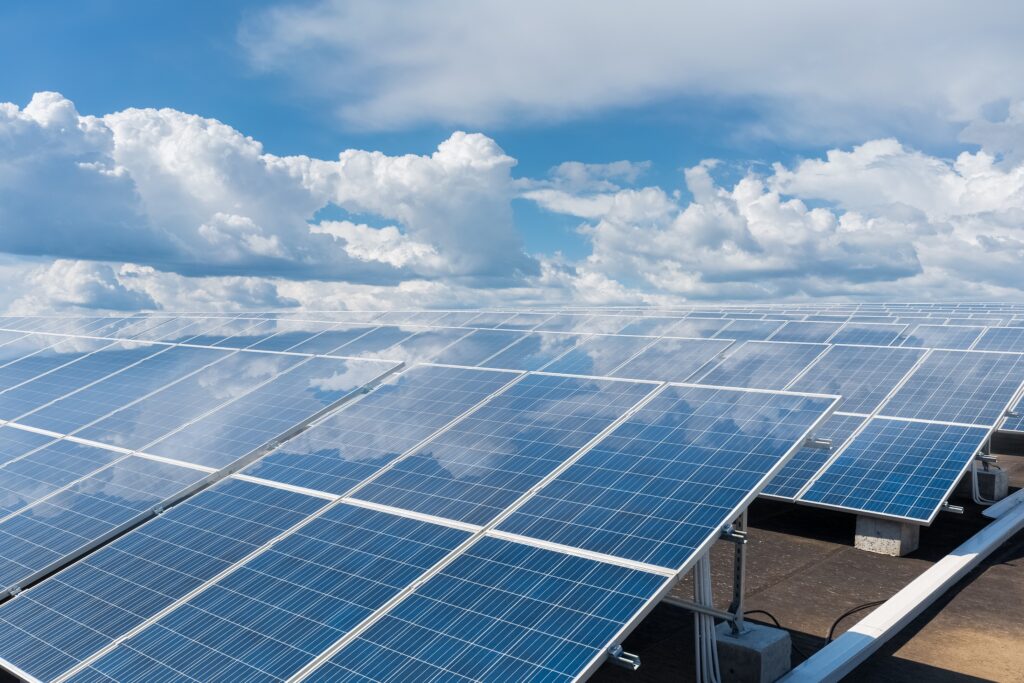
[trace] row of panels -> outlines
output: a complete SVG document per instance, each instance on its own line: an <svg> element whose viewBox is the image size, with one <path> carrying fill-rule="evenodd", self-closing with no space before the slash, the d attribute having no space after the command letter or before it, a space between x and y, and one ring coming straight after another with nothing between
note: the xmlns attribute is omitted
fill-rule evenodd
<svg viewBox="0 0 1024 683"><path fill-rule="evenodd" d="M9 668L40 680L283 680L304 671L313 679L418 680L446 674L481 679L573 680L603 658L606 649L710 543L834 406L836 398L423 365L400 373L249 466L242 475L208 488L0 607L5 634L0 653ZM303 495L309 488L333 495Z"/></svg>
<svg viewBox="0 0 1024 683"><path fill-rule="evenodd" d="M362 337L366 343L351 351L375 355L393 355L412 360L418 355L447 362L522 370L540 369L575 374L612 376L660 381L692 381L716 385L832 393L844 396L840 411L868 416L878 411L883 416L991 427L998 423L1022 381L1021 355L1013 354L750 341L740 344L715 339L684 339L596 335L587 337L499 330L448 330L459 335L454 342L439 329L416 333L397 327L377 327ZM132 380L132 372L127 371L76 395L18 419L28 425L68 433L75 425L64 418L76 403L98 406L105 396L120 396L122 386ZM833 454L812 450L792 463L769 492L782 498L807 500L800 493ZM66 361L66 355L53 351L63 345L83 343L102 344L100 340L66 340L0 368L16 380L24 375L23 365L35 371ZM225 350L162 347L161 355L138 362L134 373L143 379L159 379L159 360L174 372L173 354L188 355L203 363L202 353L231 353ZM87 357L68 366L79 379L89 376L77 367L90 360L103 373L107 356L129 353L118 348L97 352L75 351ZM915 503L910 519L930 521L942 503L931 495ZM850 506L848 497L830 497L824 501L842 508L899 515L898 508ZM103 422L84 430L81 436L100 441L111 439ZM156 454L165 455L189 448L184 436L157 449ZM0 417L12 419L18 412L3 413L6 396L17 406L18 391L0 393ZM114 424L131 422L144 433L146 421L129 412ZM195 441L202 452L211 432L194 429ZM390 344L396 334L426 341L421 344ZM222 464L197 454L192 461L209 466ZM281 363L300 362L295 356L273 356ZM63 391L61 382L49 382L57 394ZM139 353L152 354L154 347L141 346ZM52 344L54 336L33 335ZM143 444L115 442L136 449ZM920 510L931 507L931 514L921 516ZM827 436L844 436L841 429ZM966 468L970 455L961 464Z"/></svg>

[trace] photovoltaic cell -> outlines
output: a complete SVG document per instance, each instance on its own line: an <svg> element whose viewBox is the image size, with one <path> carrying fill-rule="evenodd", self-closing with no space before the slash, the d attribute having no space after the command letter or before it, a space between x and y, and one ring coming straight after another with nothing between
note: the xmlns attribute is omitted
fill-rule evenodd
<svg viewBox="0 0 1024 683"><path fill-rule="evenodd" d="M726 327L722 329L714 336L718 339L729 339L737 341L756 340L765 340L782 326L783 322L775 320L735 320Z"/></svg>
<svg viewBox="0 0 1024 683"><path fill-rule="evenodd" d="M790 321L769 338L773 341L783 341L817 343L825 342L841 327L841 323L827 322L812 322Z"/></svg>
<svg viewBox="0 0 1024 683"><path fill-rule="evenodd" d="M291 352L317 354L324 354L329 353L369 333L377 328L371 325L349 324L339 324L286 349Z"/></svg>
<svg viewBox="0 0 1024 683"><path fill-rule="evenodd" d="M788 388L797 391L842 395L838 409L847 412L869 414L875 410L892 390L913 367L926 351L920 349L888 348L865 346L851 346L837 345L831 347L799 380Z"/></svg>
<svg viewBox="0 0 1024 683"><path fill-rule="evenodd" d="M4 548L0 561L0 586L18 585L76 552L82 551L106 535L140 516L204 478L206 473L165 463L129 456L78 481L66 488L0 521L0 547Z"/></svg>
<svg viewBox="0 0 1024 683"><path fill-rule="evenodd" d="M580 335L544 332L528 334L524 337L482 364L483 367L498 368L517 370L538 370L577 345L581 339Z"/></svg>
<svg viewBox="0 0 1024 683"><path fill-rule="evenodd" d="M708 541L717 537L723 524L734 518L737 510L802 442L805 435L830 411L834 398L670 385L598 444L541 489L497 526L500 530L674 569L683 568Z"/></svg>
<svg viewBox="0 0 1024 683"><path fill-rule="evenodd" d="M0 347L0 390L5 390L80 359L92 352L113 344L108 340L74 339L41 335L30 335Z"/></svg>
<svg viewBox="0 0 1024 683"><path fill-rule="evenodd" d="M926 523L930 522L988 434L988 429L874 418L825 471L821 473L800 499L804 501L893 516Z"/></svg>
<svg viewBox="0 0 1024 683"><path fill-rule="evenodd" d="M582 375L601 376L610 375L614 370L639 352L656 339L651 337L611 336L595 335L582 340L572 349L544 368L545 371Z"/></svg>
<svg viewBox="0 0 1024 683"><path fill-rule="evenodd" d="M34 503L57 490L111 463L122 456L117 452L62 440L53 443L22 458L9 462L0 469L0 520Z"/></svg>
<svg viewBox="0 0 1024 683"><path fill-rule="evenodd" d="M192 497L0 606L0 657L43 681L55 678L138 625L327 504L324 500L265 486L229 479Z"/></svg>
<svg viewBox="0 0 1024 683"><path fill-rule="evenodd" d="M428 570L469 536L467 532L347 505L337 505L117 647L90 667L90 673L73 680L147 681L169 679L192 679L210 682L248 680L285 680Z"/></svg>
<svg viewBox="0 0 1024 683"><path fill-rule="evenodd" d="M667 334L675 326L680 323L681 319L677 317L642 317L624 326L618 333L626 335L640 335L659 336Z"/></svg>
<svg viewBox="0 0 1024 683"><path fill-rule="evenodd" d="M516 376L511 373L433 366L419 366L410 369L371 392L254 463L246 470L247 474L289 484L341 495L493 393Z"/></svg>
<svg viewBox="0 0 1024 683"><path fill-rule="evenodd" d="M0 467L40 447L53 441L53 437L43 435L9 426L0 426Z"/></svg>
<svg viewBox="0 0 1024 683"><path fill-rule="evenodd" d="M907 335L901 346L913 346L927 348L937 348L966 350L971 346L983 331L983 327L950 326L923 324L913 327L911 332Z"/></svg>
<svg viewBox="0 0 1024 683"><path fill-rule="evenodd" d="M658 381L685 381L705 365L715 359L733 343L728 340L662 338L653 343L613 373L617 377Z"/></svg>
<svg viewBox="0 0 1024 683"><path fill-rule="evenodd" d="M78 432L77 436L130 449L140 449L178 428L216 408L241 396L306 358L299 356L236 352L144 399L123 408Z"/></svg>
<svg viewBox="0 0 1024 683"><path fill-rule="evenodd" d="M771 389L783 389L827 347L819 344L777 343L770 342L748 341L737 348L731 349L725 359L711 369L697 381L703 384L748 388Z"/></svg>
<svg viewBox="0 0 1024 683"><path fill-rule="evenodd" d="M536 328L546 320L552 316L546 313L517 313L496 326L500 329L523 330L531 330Z"/></svg>
<svg viewBox="0 0 1024 683"><path fill-rule="evenodd" d="M75 391L56 401L18 418L20 423L69 435L78 429L195 371L226 356L230 351L187 347L172 347L125 370L109 376L88 387Z"/></svg>
<svg viewBox="0 0 1024 683"><path fill-rule="evenodd" d="M1003 327L999 328L990 328L984 332L974 348L978 350L999 351L1024 352L1024 327Z"/></svg>
<svg viewBox="0 0 1024 683"><path fill-rule="evenodd" d="M402 361L408 364L431 362L436 358L449 346L467 335L471 331L461 328L426 328L403 340L372 355L374 357ZM372 357L368 354L363 354L364 357Z"/></svg>
<svg viewBox="0 0 1024 683"><path fill-rule="evenodd" d="M935 350L927 357L895 395L881 408L881 415L994 426L1002 417L1005 409L1024 380L1024 355Z"/></svg>
<svg viewBox="0 0 1024 683"><path fill-rule="evenodd" d="M669 330L666 334L676 337L696 338L707 337L711 337L727 326L730 321L726 319L716 318L703 319L690 317L680 321Z"/></svg>
<svg viewBox="0 0 1024 683"><path fill-rule="evenodd" d="M857 344L883 346L887 346L898 342L907 325L866 323L854 323L850 322L843 326L828 342L835 344Z"/></svg>
<svg viewBox="0 0 1024 683"><path fill-rule="evenodd" d="M429 680L574 681L594 659L602 654L622 627L654 596L665 582L665 577L491 538L483 538L397 605L310 676L309 681L425 681Z"/></svg>
<svg viewBox="0 0 1024 683"><path fill-rule="evenodd" d="M583 446L652 390L652 384L543 375L529 375L486 403L353 494L363 500L476 524L485 524Z"/></svg>
<svg viewBox="0 0 1024 683"><path fill-rule="evenodd" d="M480 329L474 332L451 345L438 355L435 362L448 364L472 366L480 364L495 354L523 337L525 333L517 331Z"/></svg>
<svg viewBox="0 0 1024 683"><path fill-rule="evenodd" d="M839 414L834 414L815 430L814 437L831 440L831 448L804 446L791 458L763 489L763 494L792 500L831 457L842 448L860 425L865 421L865 417Z"/></svg>
<svg viewBox="0 0 1024 683"><path fill-rule="evenodd" d="M335 355L351 356L355 357L380 353L389 348L411 337L423 328L383 326L331 350L323 352Z"/></svg>
<svg viewBox="0 0 1024 683"><path fill-rule="evenodd" d="M315 416L321 411L377 379L395 366L391 362L367 360L346 360L322 357L315 357L288 370L274 379L146 448L149 453L218 469L225 467Z"/></svg>

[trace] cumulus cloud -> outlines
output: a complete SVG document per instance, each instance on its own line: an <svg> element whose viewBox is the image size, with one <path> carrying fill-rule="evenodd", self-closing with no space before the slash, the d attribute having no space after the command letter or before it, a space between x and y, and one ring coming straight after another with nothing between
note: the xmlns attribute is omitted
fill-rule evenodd
<svg viewBox="0 0 1024 683"><path fill-rule="evenodd" d="M260 143L220 122L168 109L130 109L99 117L79 115L71 101L56 93L37 93L23 110L12 104L0 104L0 232L6 252L30 256L130 262L193 276L255 275L389 284L415 277L447 276L508 281L536 271L536 263L525 253L512 221L509 199L515 191L510 171L514 163L489 137L456 132L430 156L389 157L378 152L344 150L335 161L299 156L281 157L266 153ZM313 217L328 205L396 221L376 234L373 227L321 223Z"/></svg>
<svg viewBox="0 0 1024 683"><path fill-rule="evenodd" d="M397 0L320 0L316 2L287 2L250 16L240 31L240 41L255 67L289 76L332 104L347 123L366 127L395 128L425 121L474 126L586 116L601 108L633 106L676 96L741 98L761 111L757 126L766 134L851 140L851 136L878 135L881 125L902 120L909 130L976 118L989 102L1024 96L1024 49L1019 33L1024 6L1006 1L969 5L915 0L908 2L819 3L808 0L727 3L642 0L626 4L568 0L556 3L531 0L488 2L453 0L438 6Z"/></svg>

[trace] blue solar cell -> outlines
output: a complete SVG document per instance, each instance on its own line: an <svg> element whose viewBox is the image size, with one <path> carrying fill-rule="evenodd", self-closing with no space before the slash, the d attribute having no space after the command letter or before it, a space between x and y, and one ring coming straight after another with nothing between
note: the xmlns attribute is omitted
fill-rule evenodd
<svg viewBox="0 0 1024 683"><path fill-rule="evenodd" d="M716 333L714 338L721 339L728 339L737 341L756 340L763 340L768 338L782 326L783 322L776 320L735 320L727 326Z"/></svg>
<svg viewBox="0 0 1024 683"><path fill-rule="evenodd" d="M433 566L469 536L467 532L341 504L329 510L177 608L94 663L91 671L121 682L190 678L204 681L285 680L309 662Z"/></svg>
<svg viewBox="0 0 1024 683"><path fill-rule="evenodd" d="M887 346L891 344L898 344L907 326L895 324L859 323L850 322L843 326L828 342L835 344L857 344L883 346Z"/></svg>
<svg viewBox="0 0 1024 683"><path fill-rule="evenodd" d="M67 441L56 441L51 444L24 457L8 463L0 469L0 519L18 511L59 489L109 464L122 456L112 451Z"/></svg>
<svg viewBox="0 0 1024 683"><path fill-rule="evenodd" d="M195 371L226 356L230 351L187 347L172 347L135 365L81 389L19 418L20 423L61 433L70 434L78 429Z"/></svg>
<svg viewBox="0 0 1024 683"><path fill-rule="evenodd" d="M652 390L652 384L530 374L430 441L352 495L360 499L477 524L486 523L573 454Z"/></svg>
<svg viewBox="0 0 1024 683"><path fill-rule="evenodd" d="M478 330L454 343L437 356L434 362L460 365L473 366L482 363L505 348L523 337L524 333L518 331L482 329Z"/></svg>
<svg viewBox="0 0 1024 683"><path fill-rule="evenodd" d="M249 348L255 350L280 351L287 351L308 341L333 327L333 323L306 321L301 321L275 320L274 333L252 344Z"/></svg>
<svg viewBox="0 0 1024 683"><path fill-rule="evenodd" d="M196 470L130 456L96 471L70 486L0 521L0 544L4 549L0 562L0 586L20 585L35 574L67 560L69 555L83 551L103 537L151 510L204 478L206 474Z"/></svg>
<svg viewBox="0 0 1024 683"><path fill-rule="evenodd" d="M749 341L734 349L731 349L724 360L712 368L697 381L703 384L749 388L772 389L783 389L827 347L819 344L783 343Z"/></svg>
<svg viewBox="0 0 1024 683"><path fill-rule="evenodd" d="M305 359L300 356L236 352L144 399L121 409L76 433L80 437L133 449L140 449L178 428L220 406L241 396Z"/></svg>
<svg viewBox="0 0 1024 683"><path fill-rule="evenodd" d="M702 338L711 337L725 328L730 323L730 319L718 318L709 318L705 319L690 317L680 321L669 330L666 334L676 337L697 338Z"/></svg>
<svg viewBox="0 0 1024 683"><path fill-rule="evenodd" d="M842 399L837 409L847 412L868 414L874 411L914 366L926 351L919 349L835 345L830 348L802 377L789 388L798 391L841 395Z"/></svg>
<svg viewBox="0 0 1024 683"><path fill-rule="evenodd" d="M72 363L39 376L30 381L0 393L0 418L12 420L19 416L68 394L73 391L157 354L168 351L168 347L159 345L138 345L133 342L115 342L115 345L85 356Z"/></svg>
<svg viewBox="0 0 1024 683"><path fill-rule="evenodd" d="M653 342L657 338L651 337L615 336L594 335L583 339L573 348L544 368L545 371L582 375L603 376L610 375L617 368Z"/></svg>
<svg viewBox="0 0 1024 683"><path fill-rule="evenodd" d="M769 338L773 341L806 342L811 343L819 343L827 341L841 327L841 323L825 322L812 322L790 321Z"/></svg>
<svg viewBox="0 0 1024 683"><path fill-rule="evenodd" d="M336 348L323 352L335 355L350 356L361 356L379 354L411 337L423 328L388 326L382 326L348 342Z"/></svg>
<svg viewBox="0 0 1024 683"><path fill-rule="evenodd" d="M791 458L763 489L763 494L792 500L831 457L843 447L857 429L866 419L860 416L836 414L829 417L814 433L815 438L831 440L831 448L804 446Z"/></svg>
<svg viewBox="0 0 1024 683"><path fill-rule="evenodd" d="M618 333L626 335L644 335L659 336L667 334L675 326L680 323L680 317L655 317L653 316L640 318L624 326Z"/></svg>
<svg viewBox="0 0 1024 683"><path fill-rule="evenodd" d="M433 320L431 324L435 325L452 326L463 326L477 316L477 313L473 311L450 311Z"/></svg>
<svg viewBox="0 0 1024 683"><path fill-rule="evenodd" d="M394 607L386 615L340 651L306 680L311 681L425 681L429 680L574 681L594 659L602 656L619 631L665 585L665 577L485 537Z"/></svg>
<svg viewBox="0 0 1024 683"><path fill-rule="evenodd" d="M198 494L0 606L0 657L41 680L48 680L60 675L258 548L327 504L325 500L236 480L228 480Z"/></svg>
<svg viewBox="0 0 1024 683"><path fill-rule="evenodd" d="M545 332L528 334L482 364L483 367L502 368L516 370L538 370L577 345L581 339L580 335Z"/></svg>
<svg viewBox="0 0 1024 683"><path fill-rule="evenodd" d="M987 329L976 344L974 348L978 350L1024 352L1024 327L1003 327Z"/></svg>
<svg viewBox="0 0 1024 683"><path fill-rule="evenodd" d="M217 326L213 332L198 335L189 339L187 343L238 349L246 348L272 335L275 328L275 322L270 320L241 318L228 321L224 324Z"/></svg>
<svg viewBox="0 0 1024 683"><path fill-rule="evenodd" d="M901 346L913 346L927 348L939 348L965 350L971 347L980 334L985 330L981 327L953 326L921 324L913 327L904 340Z"/></svg>
<svg viewBox="0 0 1024 683"><path fill-rule="evenodd" d="M349 323L332 325L330 329L321 332L287 349L288 351L293 352L316 354L326 354L366 335L377 328L371 325Z"/></svg>
<svg viewBox="0 0 1024 683"><path fill-rule="evenodd" d="M1016 354L985 353L935 350L931 352L901 388L880 410L882 415L994 426L1002 417L1007 406L1024 380L1024 356Z"/></svg>
<svg viewBox="0 0 1024 683"><path fill-rule="evenodd" d="M53 437L43 435L9 426L0 426L0 467L36 449L53 441Z"/></svg>
<svg viewBox="0 0 1024 683"><path fill-rule="evenodd" d="M552 316L546 313L518 313L495 326L499 329L522 330L524 331L536 329ZM469 326L475 326L474 323Z"/></svg>
<svg viewBox="0 0 1024 683"><path fill-rule="evenodd" d="M510 373L435 366L418 366L408 370L256 462L246 470L247 474L294 485L338 494L342 494L493 393L516 376Z"/></svg>
<svg viewBox="0 0 1024 683"><path fill-rule="evenodd" d="M586 314L556 314L541 324L537 329L547 331L570 332L581 332L585 327L586 321L593 316ZM621 321L615 331L622 328L629 321Z"/></svg>
<svg viewBox="0 0 1024 683"><path fill-rule="evenodd" d="M489 312L485 311L479 313L471 319L463 324L464 326L474 328L495 328L514 317L515 314L511 312Z"/></svg>
<svg viewBox="0 0 1024 683"><path fill-rule="evenodd" d="M739 508L802 442L804 437L834 405L832 398L671 385L498 525L500 530L671 568L680 568L696 557L696 551L718 535L723 524L732 520Z"/></svg>
<svg viewBox="0 0 1024 683"><path fill-rule="evenodd" d="M707 364L721 355L733 343L728 340L663 338L653 343L613 373L617 377L661 381L685 381Z"/></svg>
<svg viewBox="0 0 1024 683"><path fill-rule="evenodd" d="M227 466L312 418L325 409L368 384L395 367L392 362L368 360L346 360L322 357L314 357L306 362L292 367L281 375L146 448L149 453L219 469Z"/></svg>
<svg viewBox="0 0 1024 683"><path fill-rule="evenodd" d="M72 339L35 334L26 336L0 347L0 390L5 390L80 359L93 352L113 344L108 340Z"/></svg>
<svg viewBox="0 0 1024 683"><path fill-rule="evenodd" d="M374 354L373 357L398 360L410 365L418 363L430 362L442 354L445 349L471 332L463 328L417 328L421 330L401 341Z"/></svg>
<svg viewBox="0 0 1024 683"><path fill-rule="evenodd" d="M818 477L800 499L804 501L893 516L929 523L988 435L988 429L874 418Z"/></svg>

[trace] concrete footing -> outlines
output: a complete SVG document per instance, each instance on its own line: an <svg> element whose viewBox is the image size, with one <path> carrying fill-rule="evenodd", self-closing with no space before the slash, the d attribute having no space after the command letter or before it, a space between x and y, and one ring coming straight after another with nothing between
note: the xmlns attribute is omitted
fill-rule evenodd
<svg viewBox="0 0 1024 683"><path fill-rule="evenodd" d="M991 501L1000 501L1008 495L1009 478L1006 471L994 468L984 470L979 468L977 473L979 492L982 498ZM955 490L956 495L967 498L972 497L972 475L969 470L963 477Z"/></svg>
<svg viewBox="0 0 1024 683"><path fill-rule="evenodd" d="M739 683L771 683L779 679L790 670L791 653L791 639L788 632L781 629L745 622L745 632L734 636L728 623L719 624L716 628L717 648L722 680Z"/></svg>
<svg viewBox="0 0 1024 683"><path fill-rule="evenodd" d="M860 550L893 556L905 556L918 548L920 527L919 525L887 520L871 517L858 515L856 519L855 547Z"/></svg>

